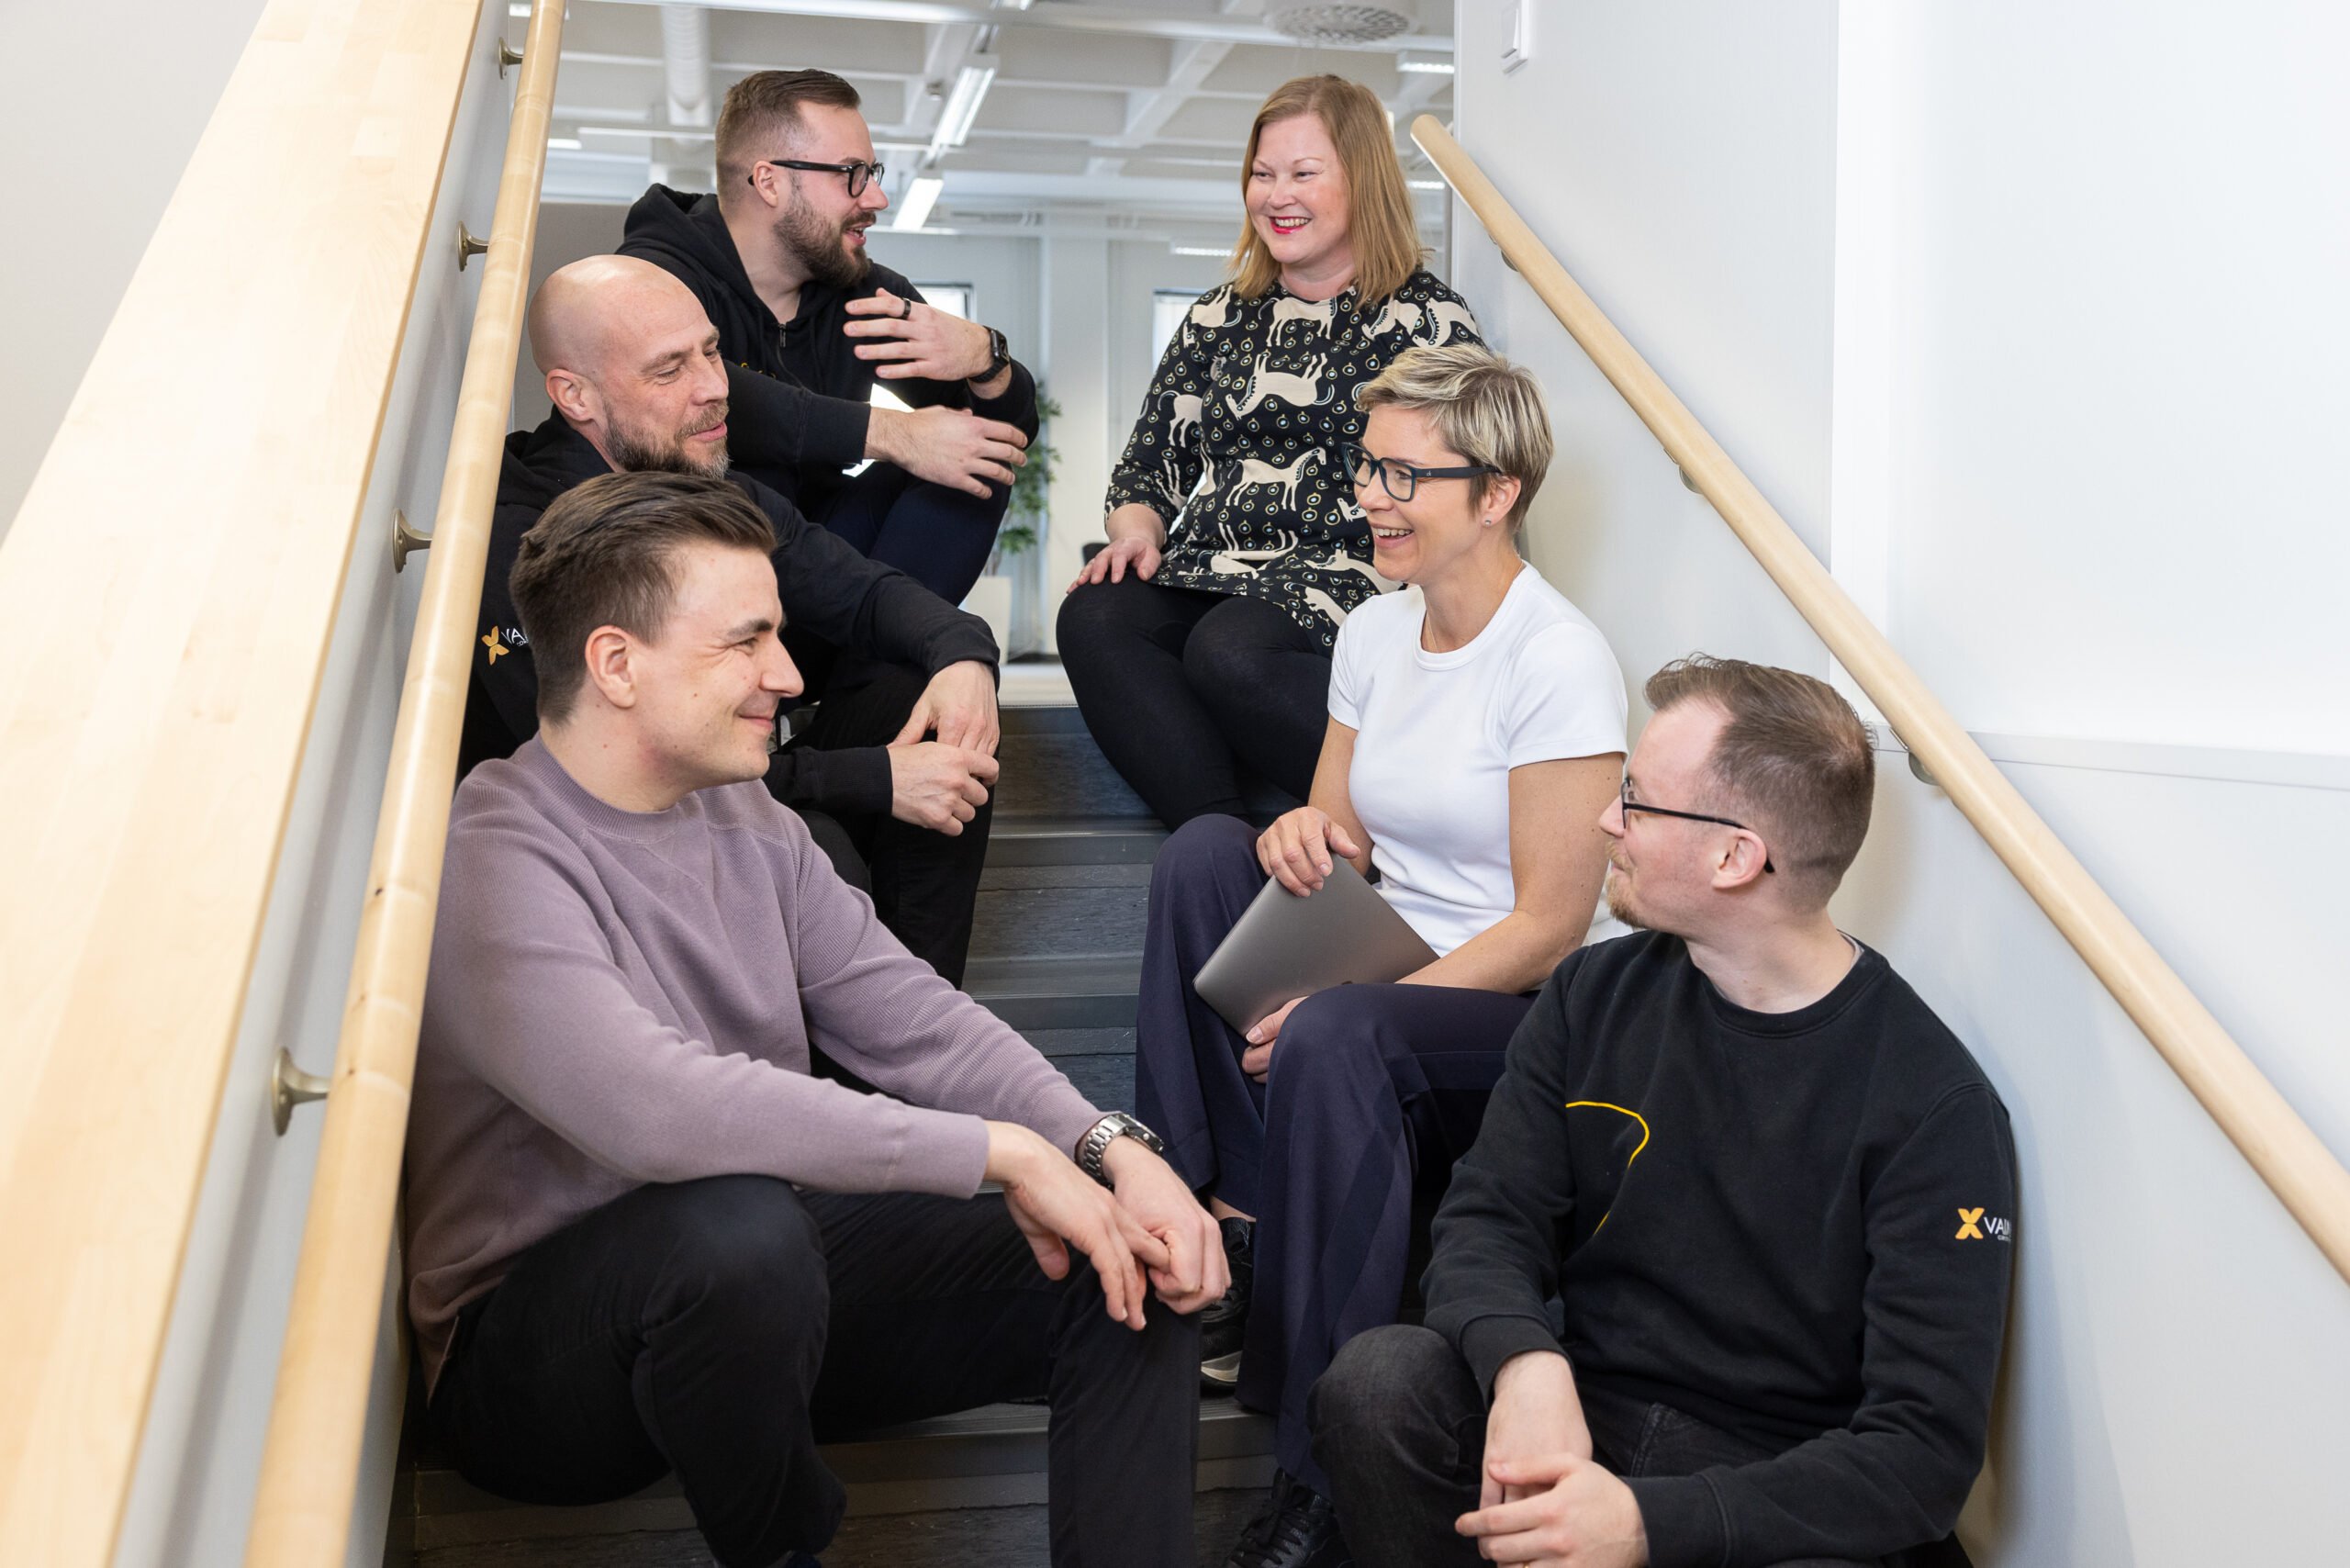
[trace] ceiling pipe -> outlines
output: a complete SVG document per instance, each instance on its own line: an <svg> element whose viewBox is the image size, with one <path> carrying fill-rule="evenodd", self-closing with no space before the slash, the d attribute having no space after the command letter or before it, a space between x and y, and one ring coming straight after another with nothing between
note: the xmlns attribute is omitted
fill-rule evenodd
<svg viewBox="0 0 2350 1568"><path fill-rule="evenodd" d="M683 129L703 129L713 124L709 13L699 5L664 5L660 9L664 76L666 93L666 124ZM699 136L691 141L665 140L651 173L657 183L688 188L708 188L715 178L707 145Z"/></svg>

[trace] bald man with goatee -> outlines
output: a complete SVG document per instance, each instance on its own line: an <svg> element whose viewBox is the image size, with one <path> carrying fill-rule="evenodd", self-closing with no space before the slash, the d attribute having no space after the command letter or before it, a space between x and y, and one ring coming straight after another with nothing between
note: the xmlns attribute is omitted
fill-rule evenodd
<svg viewBox="0 0 2350 1568"><path fill-rule="evenodd" d="M870 892L880 918L906 946L957 986L961 982L997 768L996 645L985 623L803 519L790 502L759 481L733 471L730 383L715 331L692 293L667 273L639 260L600 255L569 264L547 279L532 300L528 323L532 352L554 411L543 423L507 440L482 601L460 769L509 755L538 730L536 670L507 585L523 535L559 495L603 473L661 471L730 477L770 519L778 543L772 557L784 613L819 706L774 757L766 780L776 799L800 812L847 879ZM768 461L792 460L793 430L763 423L756 440Z"/></svg>

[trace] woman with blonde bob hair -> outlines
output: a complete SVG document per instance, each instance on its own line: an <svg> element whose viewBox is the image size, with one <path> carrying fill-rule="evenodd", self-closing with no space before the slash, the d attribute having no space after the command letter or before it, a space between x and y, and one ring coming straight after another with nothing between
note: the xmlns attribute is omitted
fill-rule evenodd
<svg viewBox="0 0 2350 1568"><path fill-rule="evenodd" d="M1079 575L1058 617L1059 649L1079 704L1103 752L1170 828L1199 816L1241 812L1243 768L1302 800L1314 778L1334 640L1346 615L1392 585L1381 575L1338 454L1364 429L1356 394L1413 346L1480 342L1476 322L1460 297L1427 273L1385 111L1367 87L1326 74L1285 83L1257 112L1242 168L1245 224L1233 253L1231 278L1199 297L1167 347L1108 492L1107 545Z"/></svg>
<svg viewBox="0 0 2350 1568"><path fill-rule="evenodd" d="M1453 1163L1472 1143L1511 1036L1550 972L1582 942L1620 929L1594 924L1607 858L1599 820L1620 789L1628 708L1622 674L1603 633L1520 557L1515 541L1553 453L1543 395L1531 375L1478 345L1407 351L1361 390L1362 434L1339 458L1369 527L1379 573L1408 586L1358 608L1339 632L1311 801L1259 832L1235 816L1202 816L1172 834L1155 864L1137 1021L1137 1111L1167 1143L1167 1159L1219 1216L1235 1288L1203 1314L1203 1377L1234 1377L1242 1404L1276 1413L1279 1474L1273 1497L1229 1562L1253 1568L1324 1568L1345 1561L1324 1477L1309 1452L1306 1393L1348 1338L1393 1320L1401 1303L1416 1193L1430 1211ZM1319 890L1340 857L1367 877L1438 957L1397 983L1348 985L1301 995L1240 1032L1199 998L1192 979L1270 879L1301 898Z"/></svg>

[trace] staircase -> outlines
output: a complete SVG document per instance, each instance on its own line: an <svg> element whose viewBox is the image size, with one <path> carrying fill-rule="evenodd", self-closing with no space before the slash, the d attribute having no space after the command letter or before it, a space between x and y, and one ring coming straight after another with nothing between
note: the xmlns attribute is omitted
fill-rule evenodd
<svg viewBox="0 0 2350 1568"><path fill-rule="evenodd" d="M1103 1107L1133 1106L1136 999L1151 863L1166 834L1098 751L1073 706L1005 707L1002 772L967 980L968 992L1046 1053L1087 1097ZM827 1568L990 1568L1046 1562L1045 1426L1042 1406L1001 1405L893 1428L824 1450L849 1493L849 1518L822 1560ZM513 1504L475 1490L432 1455L419 1454L396 1503L388 1568L712 1568L673 1477L621 1502L585 1508L546 1508ZM1202 1403L1195 1522L1199 1562L1218 1565L1271 1477L1271 1423L1218 1398Z"/></svg>

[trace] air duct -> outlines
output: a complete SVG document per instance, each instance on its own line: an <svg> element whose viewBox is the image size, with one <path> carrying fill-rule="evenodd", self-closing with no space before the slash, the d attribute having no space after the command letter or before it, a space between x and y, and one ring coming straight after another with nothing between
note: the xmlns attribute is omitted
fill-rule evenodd
<svg viewBox="0 0 2350 1568"><path fill-rule="evenodd" d="M1347 3L1292 3L1289 0L1269 0L1261 17L1267 26L1282 34L1307 43L1334 46L1362 45L1395 37L1410 30L1415 24L1411 17L1386 6Z"/></svg>

